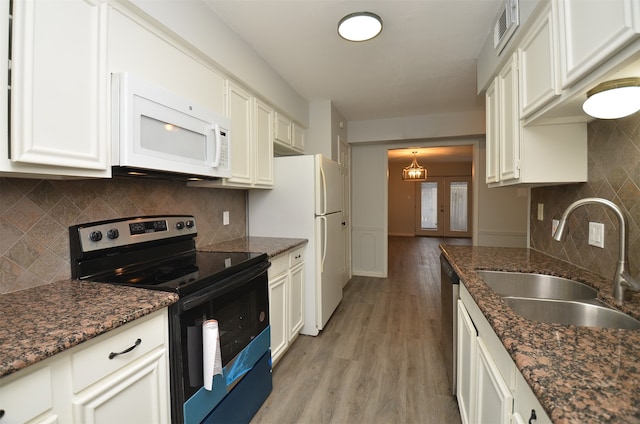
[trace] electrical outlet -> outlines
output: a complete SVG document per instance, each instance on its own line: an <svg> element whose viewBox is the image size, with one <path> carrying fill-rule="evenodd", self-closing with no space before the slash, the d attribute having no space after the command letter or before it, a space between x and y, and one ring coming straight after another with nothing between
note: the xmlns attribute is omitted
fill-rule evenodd
<svg viewBox="0 0 640 424"><path fill-rule="evenodd" d="M553 219L552 222L552 236L554 235L559 224L559 220L557 219Z"/></svg>
<svg viewBox="0 0 640 424"><path fill-rule="evenodd" d="M229 211L223 211L223 225L229 225L230 221Z"/></svg>
<svg viewBox="0 0 640 424"><path fill-rule="evenodd" d="M595 246L597 247L604 248L604 224L602 223L589 222L589 236L588 241L589 245Z"/></svg>
<svg viewBox="0 0 640 424"><path fill-rule="evenodd" d="M540 203L538 203L537 206L537 220L542 221L543 221L544 217L544 211L543 213L544 208L544 204Z"/></svg>

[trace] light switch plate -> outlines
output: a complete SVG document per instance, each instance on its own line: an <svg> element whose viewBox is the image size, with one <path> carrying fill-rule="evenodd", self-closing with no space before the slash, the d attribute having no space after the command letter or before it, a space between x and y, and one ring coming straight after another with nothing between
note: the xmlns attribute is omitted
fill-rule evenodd
<svg viewBox="0 0 640 424"><path fill-rule="evenodd" d="M595 246L597 247L604 248L604 224L602 223L589 222L589 237L588 241L589 245Z"/></svg>
<svg viewBox="0 0 640 424"><path fill-rule="evenodd" d="M230 218L229 217L229 211L223 211L223 225L229 225Z"/></svg>

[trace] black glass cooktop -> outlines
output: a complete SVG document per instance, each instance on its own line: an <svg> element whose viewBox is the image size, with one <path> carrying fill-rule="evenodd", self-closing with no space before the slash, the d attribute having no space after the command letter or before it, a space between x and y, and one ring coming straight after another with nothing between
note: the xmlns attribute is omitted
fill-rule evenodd
<svg viewBox="0 0 640 424"><path fill-rule="evenodd" d="M158 263L141 265L131 265L115 269L89 277L92 281L126 285L149 289L175 292L181 295L193 292L222 280L254 265L268 260L267 255L263 253L231 252L205 252L195 251L164 260Z"/></svg>

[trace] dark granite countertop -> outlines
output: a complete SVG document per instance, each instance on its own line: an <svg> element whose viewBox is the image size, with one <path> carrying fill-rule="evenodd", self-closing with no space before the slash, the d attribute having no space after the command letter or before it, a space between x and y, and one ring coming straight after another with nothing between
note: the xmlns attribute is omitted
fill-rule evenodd
<svg viewBox="0 0 640 424"><path fill-rule="evenodd" d="M0 377L8 375L134 320L175 303L178 299L177 294L115 285L86 282L75 280L66 280L6 294L0 295Z"/></svg>
<svg viewBox="0 0 640 424"><path fill-rule="evenodd" d="M632 301L619 304L611 295L611 280L530 249L458 246L442 245L441 250L447 257L537 397L554 423L640 423L640 330L623 330L541 323L528 320L517 315L484 282L474 270L483 269L541 273L565 277L585 283L599 290L599 299L640 319L640 295L634 295Z"/></svg>
<svg viewBox="0 0 640 424"><path fill-rule="evenodd" d="M292 249L306 244L308 239L290 238L256 237L244 237L228 241L205 246L199 246L197 250L206 251L235 252L264 252L271 258Z"/></svg>

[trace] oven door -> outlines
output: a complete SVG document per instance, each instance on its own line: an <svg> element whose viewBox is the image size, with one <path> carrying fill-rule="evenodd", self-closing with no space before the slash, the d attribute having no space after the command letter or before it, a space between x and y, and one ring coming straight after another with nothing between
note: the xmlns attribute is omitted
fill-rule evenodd
<svg viewBox="0 0 640 424"><path fill-rule="evenodd" d="M171 315L172 349L172 411L174 422L201 422L227 395L244 377L264 355L270 351L270 340L267 269L270 264L265 261L183 298L177 304L173 305L174 311ZM214 376L212 391L203 388L203 369L202 322L213 318L218 322L223 374Z"/></svg>

